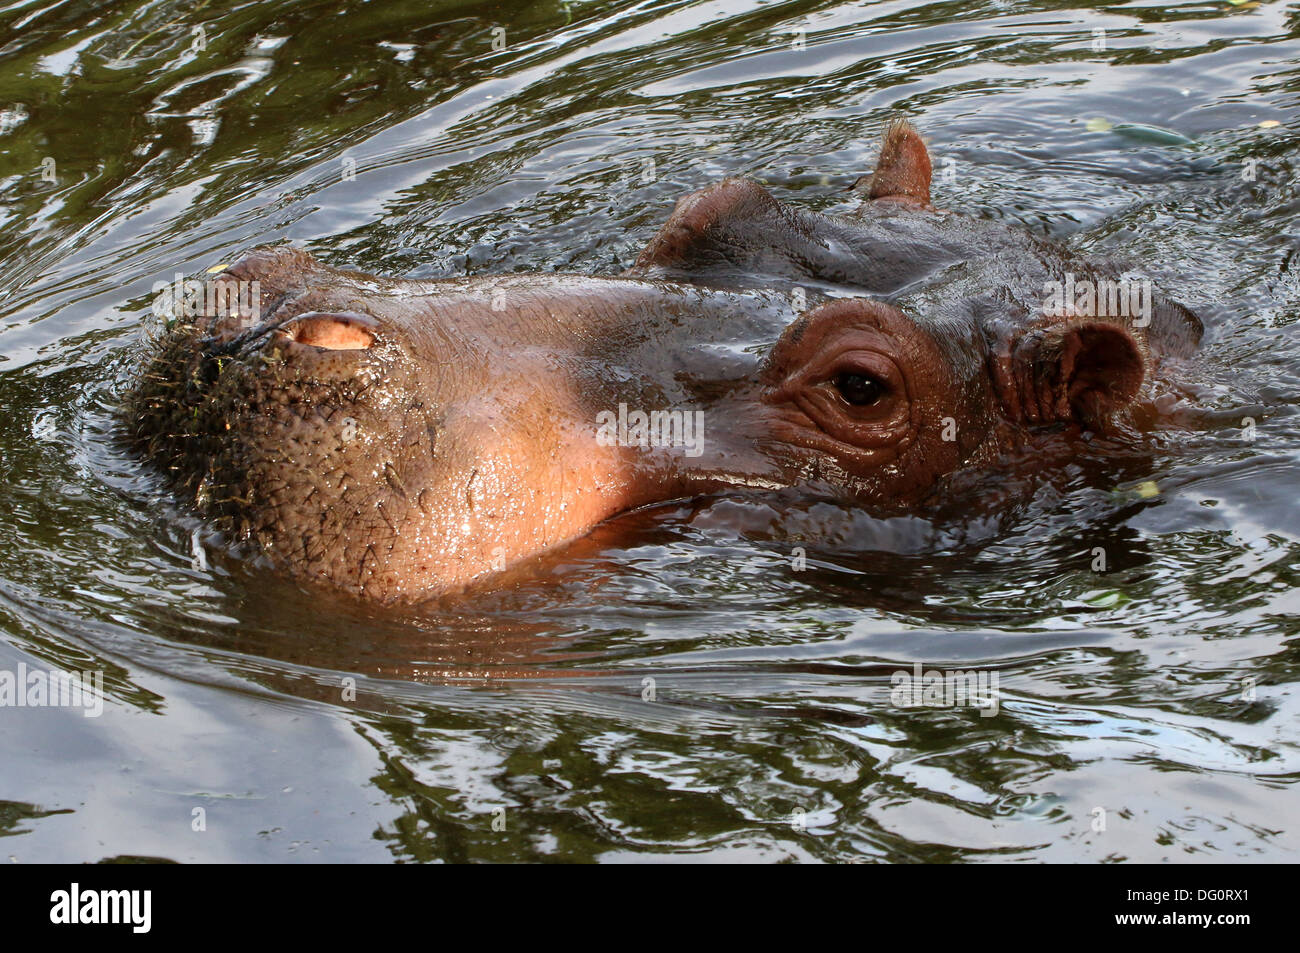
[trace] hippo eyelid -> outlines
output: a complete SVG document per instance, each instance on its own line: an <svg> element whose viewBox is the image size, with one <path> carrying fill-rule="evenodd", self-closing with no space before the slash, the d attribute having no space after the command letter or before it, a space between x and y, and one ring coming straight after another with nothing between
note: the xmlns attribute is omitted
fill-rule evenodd
<svg viewBox="0 0 1300 953"><path fill-rule="evenodd" d="M359 351L366 350L373 346L377 336L378 322L371 316L353 312L332 312L312 311L297 315L284 323L279 330L293 342L326 350Z"/></svg>

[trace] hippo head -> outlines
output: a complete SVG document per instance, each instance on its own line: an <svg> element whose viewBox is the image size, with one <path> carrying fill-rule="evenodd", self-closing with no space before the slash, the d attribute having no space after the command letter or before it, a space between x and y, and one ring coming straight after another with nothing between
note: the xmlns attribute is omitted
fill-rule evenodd
<svg viewBox="0 0 1300 953"><path fill-rule="evenodd" d="M387 280L326 267L301 250L285 247L258 250L213 278L206 301L245 302L232 307L191 306L170 325L126 405L132 437L226 533L254 544L279 567L378 600L409 600L458 589L576 536L618 512L669 499L736 488L805 487L890 513L919 505L954 471L990 462L1044 424L1097 428L1137 395L1150 363L1146 335L1121 321L1032 311L1002 289L922 300L873 298L868 254L896 255L910 217L921 236L934 229L924 146L888 142L885 157L926 166L877 170L872 200L886 212L848 221L790 212L755 186L735 186L683 203L628 277L522 275L423 282ZM969 248L942 267L932 253L924 273L969 269ZM745 223L776 215L778 225L756 235ZM821 248L822 256L795 254L793 244Z"/></svg>

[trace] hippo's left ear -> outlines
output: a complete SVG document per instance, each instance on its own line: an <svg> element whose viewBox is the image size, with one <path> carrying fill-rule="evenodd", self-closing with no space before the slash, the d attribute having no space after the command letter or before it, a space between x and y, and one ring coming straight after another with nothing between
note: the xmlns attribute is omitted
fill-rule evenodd
<svg viewBox="0 0 1300 953"><path fill-rule="evenodd" d="M1141 344L1125 326L1099 321L1078 321L1031 330L1015 342L1011 350L1005 392L1020 419L1033 425L1071 420L1096 429L1109 415L1136 399L1145 376L1146 362Z"/></svg>
<svg viewBox="0 0 1300 953"><path fill-rule="evenodd" d="M780 238L797 228L779 202L762 186L750 180L732 177L680 199L669 219L641 253L633 267L633 271L657 267L691 272L731 265L743 267L768 248L779 247Z"/></svg>
<svg viewBox="0 0 1300 953"><path fill-rule="evenodd" d="M869 176L864 176L853 185L855 189L866 193L871 200L890 199L929 207L932 166L927 149L919 133L911 123L904 119L897 119L889 124L884 134L876 170Z"/></svg>

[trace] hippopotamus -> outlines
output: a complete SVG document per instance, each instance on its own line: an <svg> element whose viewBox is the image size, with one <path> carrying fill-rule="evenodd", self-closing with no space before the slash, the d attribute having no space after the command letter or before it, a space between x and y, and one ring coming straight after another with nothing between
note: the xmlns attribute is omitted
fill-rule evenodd
<svg viewBox="0 0 1300 953"><path fill-rule="evenodd" d="M733 177L683 198L631 267L621 275L519 274L420 281L383 278L327 266L296 246L257 248L210 279L216 287L256 289L244 310L180 308L159 336L123 407L130 440L229 539L246 541L291 576L383 602L406 602L465 591L628 510L695 495L794 490L836 499L888 516L933 503L956 474L994 466L1047 432L1070 439L1134 432L1128 414L1164 361L1192 353L1202 332L1196 315L1107 260L1086 259L1017 227L937 208L931 201L931 159L916 128L899 120L886 128L876 169L853 185L861 204L847 216L819 214L781 201L756 182Z"/></svg>

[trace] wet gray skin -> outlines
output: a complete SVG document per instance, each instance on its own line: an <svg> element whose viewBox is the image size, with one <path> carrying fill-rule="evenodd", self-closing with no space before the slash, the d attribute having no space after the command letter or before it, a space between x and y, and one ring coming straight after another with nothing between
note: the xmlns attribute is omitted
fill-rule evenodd
<svg viewBox="0 0 1300 953"><path fill-rule="evenodd" d="M1185 355L1195 346L1200 324L1185 308L1159 298L1149 328L1121 315L1044 315L1043 282L1065 274L1119 277L1116 265L1081 262L1023 233L931 208L929 159L914 129L899 123L889 128L860 215L838 220L783 206L755 184L732 179L684 200L626 277L523 275L430 282L394 281L325 267L297 248L257 250L216 279L260 283L258 323L239 315L181 318L167 331L127 406L134 441L218 527L295 575L380 601L407 601L464 589L585 532L614 514L673 498L737 489L802 487L891 513L934 504L954 473L992 465L1045 428L1078 434L1125 426L1116 416L1134 407L1163 355ZM704 436L678 429L667 446L601 439L600 417L638 411L701 415Z"/></svg>

